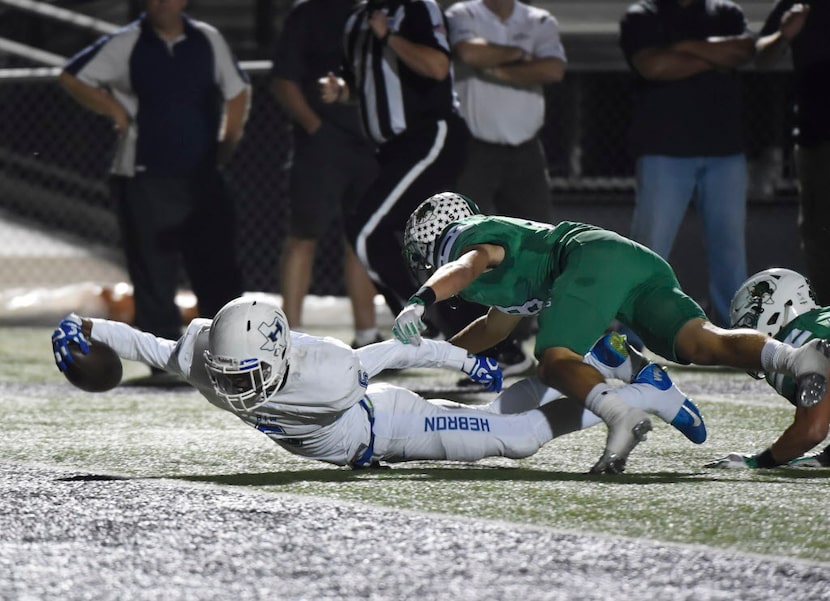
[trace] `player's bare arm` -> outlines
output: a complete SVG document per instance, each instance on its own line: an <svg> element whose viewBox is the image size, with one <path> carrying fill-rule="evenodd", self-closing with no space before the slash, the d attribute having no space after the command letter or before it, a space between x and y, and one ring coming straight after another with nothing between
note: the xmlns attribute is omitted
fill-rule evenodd
<svg viewBox="0 0 830 601"><path fill-rule="evenodd" d="M86 84L70 73L63 71L59 77L59 81L63 88L82 106L96 113L107 117L111 119L115 128L119 135L123 135L127 130L132 119L127 111L115 97L106 89Z"/></svg>
<svg viewBox="0 0 830 601"><path fill-rule="evenodd" d="M450 65L450 58L441 51L422 44L415 43L398 34L389 28L385 11L375 11L368 17L368 23L374 34L378 39L385 40L387 44L408 67L420 75L439 81L443 80L449 75Z"/></svg>
<svg viewBox="0 0 830 601"><path fill-rule="evenodd" d="M505 339L513 332L523 318L518 315L509 315L491 307L488 313L474 321L454 336L449 342L472 353L480 352L491 347Z"/></svg>
<svg viewBox="0 0 830 601"><path fill-rule="evenodd" d="M825 394L824 398L817 404L809 408L797 407L793 422L771 446L770 450L774 459L777 464L784 464L808 452L814 447L824 441L830 428L830 394Z"/></svg>
<svg viewBox="0 0 830 601"><path fill-rule="evenodd" d="M787 52L793 39L798 36L807 20L810 10L810 5L796 4L782 16L781 24L778 31L758 39L756 43L756 50L755 61L758 66L764 68L770 67Z"/></svg>
<svg viewBox="0 0 830 601"><path fill-rule="evenodd" d="M460 292L473 282L476 278L487 270L497 266L504 260L504 250L502 246L491 244L480 244L468 248L458 259L439 268L423 285L431 288L435 294L435 302L448 299Z"/></svg>
<svg viewBox="0 0 830 601"><path fill-rule="evenodd" d="M459 258L439 268L409 300L406 305L396 317L392 335L405 344L421 345L421 334L425 327L422 319L427 308L435 302L448 299L463 290L483 272L500 264L504 257L504 250L501 246L490 244L482 244L468 247ZM489 348L491 345L480 348Z"/></svg>
<svg viewBox="0 0 830 601"><path fill-rule="evenodd" d="M678 52L687 53L706 61L718 68L731 69L750 62L754 56L755 48L754 38L750 35L727 37L711 37L705 40L685 40L673 45L672 49Z"/></svg>

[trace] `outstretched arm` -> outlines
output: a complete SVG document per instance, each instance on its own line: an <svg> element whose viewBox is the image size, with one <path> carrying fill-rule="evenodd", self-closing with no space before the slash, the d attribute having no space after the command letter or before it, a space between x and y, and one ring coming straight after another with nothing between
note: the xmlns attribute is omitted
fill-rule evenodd
<svg viewBox="0 0 830 601"><path fill-rule="evenodd" d="M425 340L418 346L402 344L395 340L390 340L365 346L355 351L370 378L387 369L422 368L448 368L462 371L471 377L474 381L489 385L489 389L497 391L501 389L502 376L498 363L494 360L468 354L465 350L444 341Z"/></svg>
<svg viewBox="0 0 830 601"><path fill-rule="evenodd" d="M420 344L421 339L420 332L426 328L421 320L426 309L432 304L449 298L462 291L483 272L500 264L504 257L504 247L491 244L480 244L469 247L461 257L439 268L409 300L404 308L396 318L393 333L397 339L406 344Z"/></svg>
<svg viewBox="0 0 830 601"><path fill-rule="evenodd" d="M162 369L166 367L176 345L175 341L158 337L152 334L140 331L124 323L102 319L94 318L82 320L89 323L91 339L95 341L99 341L111 347L123 359L142 362L148 365Z"/></svg>

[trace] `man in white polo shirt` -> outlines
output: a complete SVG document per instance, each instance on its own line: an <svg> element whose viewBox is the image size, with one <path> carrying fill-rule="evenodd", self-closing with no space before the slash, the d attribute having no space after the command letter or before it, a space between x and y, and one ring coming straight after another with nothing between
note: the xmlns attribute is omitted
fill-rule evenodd
<svg viewBox="0 0 830 601"><path fill-rule="evenodd" d="M466 0L452 5L447 11L461 113L473 134L466 166L456 190L474 199L484 214L499 214L546 222L553 221L545 155L538 134L544 122L545 112L543 85L561 81L565 73L566 59L556 19L547 11L512 0Z"/></svg>

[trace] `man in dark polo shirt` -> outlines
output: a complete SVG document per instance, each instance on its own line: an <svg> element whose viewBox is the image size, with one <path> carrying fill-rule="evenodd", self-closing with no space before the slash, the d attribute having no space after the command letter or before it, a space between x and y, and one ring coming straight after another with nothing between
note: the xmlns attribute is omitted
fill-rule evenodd
<svg viewBox="0 0 830 601"><path fill-rule="evenodd" d="M764 67L772 65L791 50L793 68L796 111L796 160L800 202L799 227L807 271L812 286L822 307L830 305L830 3L825 0L778 0L769 14L759 35L756 60L759 66Z"/></svg>
<svg viewBox="0 0 830 601"><path fill-rule="evenodd" d="M746 278L745 224L747 179L746 161L743 147L740 84L735 68L753 59L754 41L740 7L729 0L641 0L629 7L621 22L621 48L636 77L638 97L631 128L631 143L636 162L636 204L630 236L667 259L692 197L703 221L709 276L710 316L718 325L727 326L731 298Z"/></svg>
<svg viewBox="0 0 830 601"><path fill-rule="evenodd" d="M178 339L182 324L175 298L181 259L198 300L200 316L211 317L227 302L242 293L241 275L236 261L235 216L219 167L228 161L242 135L249 103L249 86L222 36L212 27L183 15L187 0L146 0L146 13L114 34L105 36L70 59L60 76L60 84L83 106L112 120L119 137L112 168L112 192L119 215L128 269L135 291L135 326L162 337Z"/></svg>

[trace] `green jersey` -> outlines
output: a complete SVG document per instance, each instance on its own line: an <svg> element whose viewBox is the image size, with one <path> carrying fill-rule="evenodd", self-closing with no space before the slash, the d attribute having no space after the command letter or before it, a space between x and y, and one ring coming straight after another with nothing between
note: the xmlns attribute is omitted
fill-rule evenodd
<svg viewBox="0 0 830 601"><path fill-rule="evenodd" d="M798 316L785 326L774 338L796 347L801 347L809 341L815 339L823 339L830 340L830 306L809 311ZM797 390L796 384L792 378L779 373L766 374L767 382L775 388L777 392L794 404Z"/></svg>
<svg viewBox="0 0 830 601"><path fill-rule="evenodd" d="M498 216L473 215L450 224L436 240L434 266L440 267L458 259L469 247L480 244L493 244L504 248L504 257L499 265L482 273L459 294L464 299L492 307L511 315L539 315L535 351L538 357L548 348L565 347L583 355L605 331L613 319L617 319L637 332L649 348L671 360L678 360L674 355L674 336L689 319L705 316L700 307L682 291L670 266L649 249L613 232L582 223L564 222L554 225Z"/></svg>
<svg viewBox="0 0 830 601"><path fill-rule="evenodd" d="M555 226L526 220L497 216L474 215L460 220L447 228L436 242L435 266L439 267L459 258L468 247L479 244L494 244L502 247L505 253L504 260L496 267L485 272L459 294L463 299L494 307L505 313L521 315L533 315L550 305L551 291L555 279L559 276L562 255L575 234L591 230L602 232L599 228L581 223L561 222Z"/></svg>

